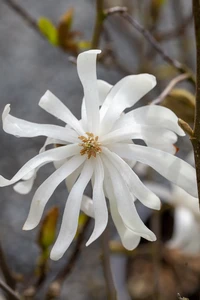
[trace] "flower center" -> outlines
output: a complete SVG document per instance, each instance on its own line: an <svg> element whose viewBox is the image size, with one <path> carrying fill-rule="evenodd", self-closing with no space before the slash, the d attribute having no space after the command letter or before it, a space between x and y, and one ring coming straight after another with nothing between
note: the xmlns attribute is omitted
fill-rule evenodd
<svg viewBox="0 0 200 300"><path fill-rule="evenodd" d="M85 155L85 153L88 157L89 160L92 157L90 156L96 157L96 154L100 153L102 151L100 146L102 145L98 142L98 136L94 136L94 134L89 132L86 132L87 137L85 136L81 136L77 137L83 142L79 144L83 149L80 152L81 155Z"/></svg>

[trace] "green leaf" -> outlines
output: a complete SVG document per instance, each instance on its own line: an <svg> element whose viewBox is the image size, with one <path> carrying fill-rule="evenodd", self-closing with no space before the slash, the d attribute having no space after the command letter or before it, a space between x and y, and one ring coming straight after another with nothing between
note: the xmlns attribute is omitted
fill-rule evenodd
<svg viewBox="0 0 200 300"><path fill-rule="evenodd" d="M52 44L56 46L59 44L58 39L58 35L57 30L53 23L47 18L43 17L41 17L38 21L38 26L40 30L46 37L49 41Z"/></svg>

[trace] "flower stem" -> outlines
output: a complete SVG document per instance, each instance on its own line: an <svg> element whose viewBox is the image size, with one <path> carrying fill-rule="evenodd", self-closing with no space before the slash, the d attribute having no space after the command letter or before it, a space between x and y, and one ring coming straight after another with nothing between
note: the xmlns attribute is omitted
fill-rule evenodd
<svg viewBox="0 0 200 300"><path fill-rule="evenodd" d="M103 26L103 22L105 18L103 10L104 6L104 0L96 0L96 17L94 29L93 35L91 43L91 48L94 49L98 48L101 34L102 32Z"/></svg>
<svg viewBox="0 0 200 300"><path fill-rule="evenodd" d="M110 263L110 258L109 239L109 233L108 224L102 235L102 249L103 253L102 260L103 269L106 283L107 291L107 299L110 300L117 300L117 295L113 279L112 274Z"/></svg>

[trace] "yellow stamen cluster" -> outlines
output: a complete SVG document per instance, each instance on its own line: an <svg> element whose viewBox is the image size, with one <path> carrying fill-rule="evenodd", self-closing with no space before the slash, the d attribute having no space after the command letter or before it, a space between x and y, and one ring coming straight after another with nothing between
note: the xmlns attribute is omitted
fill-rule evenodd
<svg viewBox="0 0 200 300"><path fill-rule="evenodd" d="M83 142L79 144L83 148L80 152L81 155L85 155L85 153L88 157L89 160L92 157L90 156L96 157L96 154L100 153L102 151L100 146L102 145L98 142L98 136L94 136L94 134L89 132L86 132L87 137L85 136L79 136L79 139Z"/></svg>

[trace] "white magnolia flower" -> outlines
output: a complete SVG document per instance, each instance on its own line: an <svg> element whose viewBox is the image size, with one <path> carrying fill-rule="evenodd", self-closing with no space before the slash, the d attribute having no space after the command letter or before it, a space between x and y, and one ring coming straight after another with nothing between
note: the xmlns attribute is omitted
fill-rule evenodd
<svg viewBox="0 0 200 300"><path fill-rule="evenodd" d="M32 180L24 193L30 189L38 168L53 161L58 169L40 185L33 198L29 214L24 226L24 230L30 230L37 226L40 221L46 204L59 184L67 178L67 182L69 189L69 194L64 212L61 226L57 240L51 251L51 258L55 260L60 259L71 243L76 233L80 209L84 210L87 214L94 217L95 223L93 232L86 246L98 238L104 230L108 221L108 212L105 195L109 200L112 217L122 240L123 245L128 249L132 249L137 246L141 237L151 241L156 239L155 235L144 224L137 213L134 202L136 198L149 208L160 209L160 199L144 185L132 169L134 163L138 161L150 166L166 178L184 189L193 196L197 196L195 170L190 165L171 154L175 152L174 144L177 139L177 135L185 135L178 125L178 120L174 113L165 108L156 106L146 106L135 109L125 114L123 113L126 108L130 108L156 85L155 77L148 74L133 75L125 77L114 86L96 78L96 58L100 50L91 50L78 55L77 64L78 74L83 86L84 96L82 107L82 119L79 121L58 98L48 91L44 95L39 102L39 106L68 125L64 127L55 125L37 124L18 119L10 115L9 104L5 109L3 115L3 127L6 132L21 137L27 137L44 136L48 137L46 144L58 144L54 149L46 150L44 145L42 152L26 163L11 180L0 176L0 186L7 186L24 179L16 189L22 192L27 180ZM83 196L86 187L91 179L93 187L93 195L92 200ZM131 141L135 139L143 139L147 146L136 145Z"/></svg>

